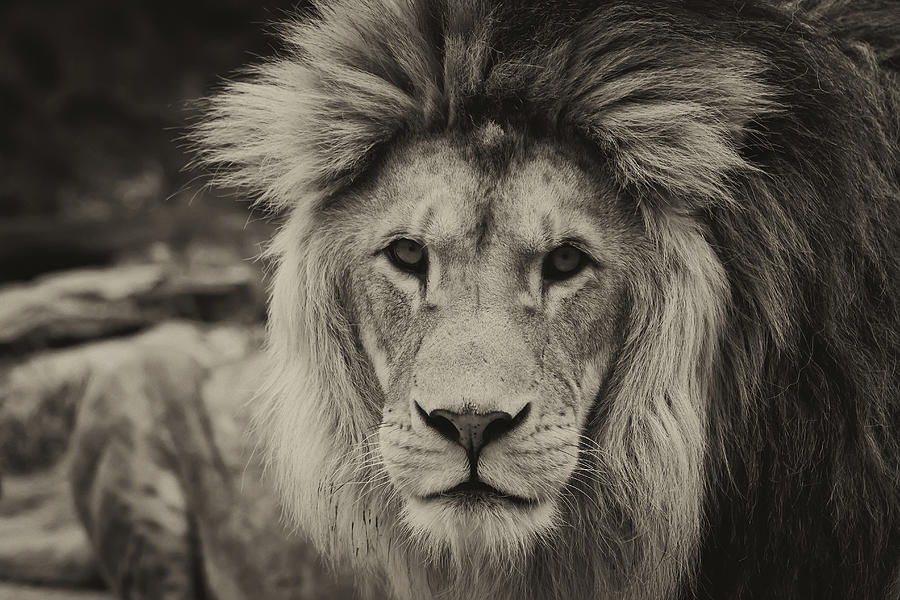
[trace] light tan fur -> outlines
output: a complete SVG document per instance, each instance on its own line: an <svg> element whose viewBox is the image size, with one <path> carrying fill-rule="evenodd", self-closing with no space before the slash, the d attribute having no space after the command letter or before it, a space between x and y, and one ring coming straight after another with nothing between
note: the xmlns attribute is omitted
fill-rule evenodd
<svg viewBox="0 0 900 600"><path fill-rule="evenodd" d="M530 578L553 570L559 592L594 594L617 592L628 598L666 597L682 577L696 550L704 495L703 468L709 372L726 290L721 267L692 220L673 217L646 225L642 216L627 213L615 192L567 147L503 134L494 123L466 140L426 139L412 141L393 152L375 176L340 205L313 219L293 218L273 246L279 265L274 284L270 328L271 384L263 395L259 426L269 437L277 482L290 512L332 559L350 564L366 589L385 579L396 598L462 597L537 598L548 590ZM533 507L494 506L475 509L425 497L465 481L468 468L464 450L428 430L412 406L415 400L427 411L434 407L517 413L529 401L533 411L520 428L485 449L478 466L482 480L507 492L536 500ZM565 240L579 239L598 263L569 281L551 285L540 280L541 257ZM397 232L426 241L432 263L424 287L392 266L380 251ZM479 167L471 152L486 151L504 135L513 157L501 175ZM566 561L591 563L596 581L566 575Z"/></svg>

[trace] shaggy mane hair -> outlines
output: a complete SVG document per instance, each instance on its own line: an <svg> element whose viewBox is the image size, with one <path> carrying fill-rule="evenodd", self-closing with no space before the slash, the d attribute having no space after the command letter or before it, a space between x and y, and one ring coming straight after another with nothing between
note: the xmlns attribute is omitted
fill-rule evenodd
<svg viewBox="0 0 900 600"><path fill-rule="evenodd" d="M900 55L900 10L888 1L797 0L782 3L693 0L504 2L499 0L336 0L282 25L283 55L255 69L212 99L207 120L196 129L202 159L217 170L220 183L245 187L267 207L290 215L270 250L278 265L273 285L270 324L271 383L260 398L260 426L269 438L274 473L288 508L326 554L353 567L369 589L380 581L400 598L420 598L429 587L455 597L440 564L423 564L396 522L397 500L383 490L367 454L381 414L342 299L340 258L313 224L320 209L366 174L390 146L406 139L469 131L489 119L545 138L584 140L609 167L623 196L632 199L656 245L664 275L685 288L660 287L619 368L619 393L641 374L675 369L656 378L699 398L703 408L676 423L698 453L674 448L673 471L632 462L637 484L657 489L658 515L649 507L628 517L660 530L637 543L646 582L611 582L599 551L619 543L586 516L586 531L568 530L570 550L546 551L519 573L532 598L585 597L604 585L623 598L900 598L900 300L900 94L895 73ZM593 422L586 434L599 442L628 444L627 428ZM683 503L697 503L698 513L665 532L665 519ZM673 367L644 347L655 343L684 359ZM481 593L508 594L479 582ZM640 499L619 498L623 511ZM697 479L686 486L672 472Z"/></svg>

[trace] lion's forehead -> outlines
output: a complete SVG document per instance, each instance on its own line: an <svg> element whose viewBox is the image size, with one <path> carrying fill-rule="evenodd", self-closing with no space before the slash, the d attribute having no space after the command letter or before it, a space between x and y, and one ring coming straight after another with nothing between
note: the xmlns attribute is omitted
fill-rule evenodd
<svg viewBox="0 0 900 600"><path fill-rule="evenodd" d="M370 205L368 222L360 231L369 238L382 238L390 232L401 231L423 241L445 261L473 265L472 257L491 256L508 268L511 256L543 251L555 240L570 237L577 231L587 237L596 237L598 245L609 244L609 239L596 234L610 228L621 228L621 217L615 211L615 194L598 178L586 172L550 141L520 142L497 156L484 149L472 150L481 143L476 136L463 142L446 139L429 139L413 142L395 150L385 171L390 173L360 195L360 200Z"/></svg>

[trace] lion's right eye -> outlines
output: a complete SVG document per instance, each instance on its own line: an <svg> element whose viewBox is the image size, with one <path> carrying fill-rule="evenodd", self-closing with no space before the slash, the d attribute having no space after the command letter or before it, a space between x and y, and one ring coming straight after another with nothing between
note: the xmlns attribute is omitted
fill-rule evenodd
<svg viewBox="0 0 900 600"><path fill-rule="evenodd" d="M572 277L583 269L589 261L586 255L581 251L573 246L566 244L555 249L546 255L542 269L542 274L545 280L558 281Z"/></svg>
<svg viewBox="0 0 900 600"><path fill-rule="evenodd" d="M415 274L423 274L427 269L427 253L425 247L417 242L406 238L401 238L391 243L386 250L386 254L391 261L398 269Z"/></svg>

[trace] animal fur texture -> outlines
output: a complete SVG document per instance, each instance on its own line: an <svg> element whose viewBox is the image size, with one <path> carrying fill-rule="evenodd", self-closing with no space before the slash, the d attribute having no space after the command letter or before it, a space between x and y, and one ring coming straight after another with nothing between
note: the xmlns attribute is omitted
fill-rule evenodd
<svg viewBox="0 0 900 600"><path fill-rule="evenodd" d="M272 470L288 512L331 560L354 569L360 589L401 598L900 598L900 287L900 94L896 76L900 13L892 2L553 1L524 3L483 0L324 1L281 28L285 53L253 70L210 101L209 118L196 130L203 160L216 169L221 183L243 187L287 221L269 250L277 265L272 284L269 330L270 377L260 397L258 426L267 438ZM496 129L522 147L549 145L574 155L616 199L621 220L633 219L635 259L643 275L624 278L625 324L581 431L576 467L561 492L555 524L526 537L524 520L497 525L492 546L470 555L449 530L443 546L417 522L385 473L381 447L372 442L384 418L385 390L377 384L378 358L358 321L344 226L358 197L389 176L396 153L438 140L477 140L473 161L502 172L512 156L489 142Z"/></svg>

